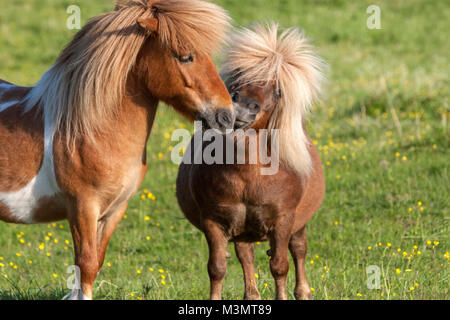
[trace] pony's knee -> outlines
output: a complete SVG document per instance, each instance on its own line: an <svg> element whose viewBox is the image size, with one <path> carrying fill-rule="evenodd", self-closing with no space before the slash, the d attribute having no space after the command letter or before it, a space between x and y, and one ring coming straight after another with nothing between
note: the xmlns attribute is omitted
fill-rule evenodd
<svg viewBox="0 0 450 320"><path fill-rule="evenodd" d="M211 259L208 263L208 271L209 275L212 280L221 280L225 277L226 271L226 261L222 261L217 259Z"/></svg>
<svg viewBox="0 0 450 320"><path fill-rule="evenodd" d="M273 276L275 279L280 278L287 276L289 268L289 262L287 258L288 257L278 258L275 257L270 260L270 264L271 272Z"/></svg>

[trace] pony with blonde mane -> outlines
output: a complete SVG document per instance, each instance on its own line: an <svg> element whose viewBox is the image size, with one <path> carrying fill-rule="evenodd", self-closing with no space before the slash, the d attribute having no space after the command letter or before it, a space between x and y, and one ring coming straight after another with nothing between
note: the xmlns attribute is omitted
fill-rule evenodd
<svg viewBox="0 0 450 320"><path fill-rule="evenodd" d="M233 127L234 117L232 102L224 84L217 73L211 54L224 40L230 19L225 11L216 5L200 0L122 0L116 3L115 10L93 18L75 36L56 61L33 88L22 87L0 80L0 220L12 223L43 223L65 219L69 220L74 242L75 264L80 270L78 284L66 298L73 299L92 299L92 286L103 263L107 245L126 209L129 200L141 184L147 169L146 145L150 134L159 101L163 101L191 120L199 119L210 127L222 132Z"/></svg>
<svg viewBox="0 0 450 320"><path fill-rule="evenodd" d="M305 268L306 244L306 224L320 207L325 193L325 180L319 154L306 132L305 115L319 96L323 79L322 71L324 64L316 54L304 35L293 27L280 32L278 24L271 23L267 25L256 25L251 29L239 29L230 38L230 44L223 71L225 82L232 97L236 115L235 129L243 129L243 134L234 134L235 152L239 152L239 142L249 145L251 131L258 136L260 156L262 148L272 153L279 152L279 156L270 159L280 159L279 170L271 175L264 175L260 169L273 165L265 163L260 159L255 163L215 165L181 163L177 182L177 196L181 209L190 222L205 233L209 248L208 270L211 284L210 299L220 299L223 279L226 271L226 250L228 242L234 242L237 256L243 267L246 299L260 299L259 293L254 280L254 242L270 240L269 252L271 273L275 279L277 299L286 299L286 279L289 267L288 247L294 260L296 271L296 285L294 294L297 299L311 299L311 292L306 279ZM278 137L278 141L259 139L265 134ZM246 159L250 158L250 148L245 148ZM201 147L205 149L209 143L205 142Z"/></svg>

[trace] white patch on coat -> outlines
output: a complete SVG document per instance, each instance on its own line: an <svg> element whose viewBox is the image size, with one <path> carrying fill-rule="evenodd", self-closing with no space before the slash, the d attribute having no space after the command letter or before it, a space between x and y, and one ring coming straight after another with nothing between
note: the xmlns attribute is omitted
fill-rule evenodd
<svg viewBox="0 0 450 320"><path fill-rule="evenodd" d="M19 222L28 224L33 223L32 216L39 200L45 197L49 197L53 196L60 191L56 181L53 159L53 143L54 129L53 125L44 120L44 152L42 165L36 177L33 178L26 186L19 190L10 192L0 192L0 202L7 206L12 214L13 218ZM10 88L15 86L4 84L0 84L0 93L5 89ZM0 111L2 111L5 105L0 105Z"/></svg>

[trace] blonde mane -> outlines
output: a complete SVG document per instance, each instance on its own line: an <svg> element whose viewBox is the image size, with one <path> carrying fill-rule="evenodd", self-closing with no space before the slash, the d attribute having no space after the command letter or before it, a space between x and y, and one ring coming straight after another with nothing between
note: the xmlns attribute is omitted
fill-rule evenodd
<svg viewBox="0 0 450 320"><path fill-rule="evenodd" d="M323 77L322 70L324 63L314 52L304 35L295 28L288 29L280 33L278 24L271 22L266 26L258 24L251 29L244 28L238 31L230 37L230 44L224 66L224 73L233 76L237 84L266 84L274 81L281 92L281 97L269 121L268 129L279 129L279 152L280 160L289 168L301 175L309 175L312 167L311 157L308 150L309 142L304 132L302 124L306 113L320 94Z"/></svg>
<svg viewBox="0 0 450 320"><path fill-rule="evenodd" d="M181 53L181 50L191 50L198 53L212 53L224 39L230 20L226 12L219 6L200 0L118 0L114 11L92 18L74 38L61 54L54 65L45 73L37 84L26 97L27 111L35 107L43 112L45 122L53 127L54 131L63 131L69 144L82 134L92 138L100 126L117 115L118 108L123 101L128 75L136 63L137 57L147 38L146 32L138 23L138 18L154 16L159 20L157 36L161 44L175 53Z"/></svg>

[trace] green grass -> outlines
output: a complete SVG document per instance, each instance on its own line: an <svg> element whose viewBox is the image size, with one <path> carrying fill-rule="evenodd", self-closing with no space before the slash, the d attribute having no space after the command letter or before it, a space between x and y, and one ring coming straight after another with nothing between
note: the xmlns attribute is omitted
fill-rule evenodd
<svg viewBox="0 0 450 320"><path fill-rule="evenodd" d="M310 117L309 132L318 145L326 171L327 195L320 210L308 225L309 252L307 262L307 274L314 299L448 299L449 273L449 162L448 97L450 6L444 1L410 0L387 1L301 0L222 0L217 2L229 10L237 26L271 18L286 26L299 26L305 29L329 64L326 96ZM166 107L161 105L149 144L150 169L139 193L132 200L126 215L112 239L106 259L109 264L102 269L95 283L95 299L206 299L210 290L206 269L207 247L203 235L185 220L177 205L174 193L177 168L170 160L170 140L164 136L183 125L192 126ZM0 13L0 78L24 85L35 83L75 33L65 28L67 6L76 3L82 8L82 21L112 8L112 1L20 0L2 1ZM73 262L72 241L66 222L36 226L0 225L0 299L35 299L60 298L66 290L66 267ZM261 243L256 246L257 283L264 299L274 298L274 286L265 252L269 244ZM224 298L242 299L243 283L240 266L230 245L233 257L228 263L228 270L224 285ZM382 30L366 29L366 9L371 3L381 6ZM382 273L380 290L368 290L366 268L371 265L380 266ZM145 188L152 192L157 200L140 200ZM289 296L293 299L293 275L292 266L289 278ZM164 270L166 284L162 285L159 269Z"/></svg>

